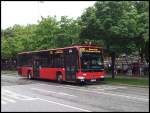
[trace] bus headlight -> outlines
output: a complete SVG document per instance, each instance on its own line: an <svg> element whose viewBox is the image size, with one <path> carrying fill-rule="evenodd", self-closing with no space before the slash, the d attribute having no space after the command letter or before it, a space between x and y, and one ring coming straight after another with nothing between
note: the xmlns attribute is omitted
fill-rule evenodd
<svg viewBox="0 0 150 113"><path fill-rule="evenodd" d="M86 78L82 76L78 76L78 79L84 79Z"/></svg>
<svg viewBox="0 0 150 113"><path fill-rule="evenodd" d="M104 78L104 76L100 76L100 78Z"/></svg>
<svg viewBox="0 0 150 113"><path fill-rule="evenodd" d="M83 72L83 76L86 76L88 74L84 73Z"/></svg>

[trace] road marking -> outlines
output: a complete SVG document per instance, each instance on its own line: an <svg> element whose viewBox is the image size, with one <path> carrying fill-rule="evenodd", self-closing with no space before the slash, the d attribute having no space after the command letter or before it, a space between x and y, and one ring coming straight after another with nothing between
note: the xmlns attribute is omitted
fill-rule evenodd
<svg viewBox="0 0 150 113"><path fill-rule="evenodd" d="M46 90L41 89L37 88L31 88L32 90L36 90L42 92L48 92L56 94L69 96L76 97L77 97L77 96L66 93L62 92L57 92Z"/></svg>
<svg viewBox="0 0 150 113"><path fill-rule="evenodd" d="M65 104L59 103L54 101L44 100L46 99L37 98L40 100L48 102L55 104L56 104L70 108L71 108L79 110L86 112L93 112L91 111L77 107L72 106Z"/></svg>
<svg viewBox="0 0 150 113"><path fill-rule="evenodd" d="M77 97L77 96L66 93L62 92L59 92L59 94L69 96Z"/></svg>
<svg viewBox="0 0 150 113"><path fill-rule="evenodd" d="M13 99L21 100L25 100L23 101L30 100L34 100L38 98L34 98L27 96L16 93L9 90L2 90L2 99L4 104L6 104L6 102L4 102L4 100L12 103L16 103L17 102Z"/></svg>
<svg viewBox="0 0 150 113"><path fill-rule="evenodd" d="M86 87L96 88L95 87L101 88L105 88L108 89L106 88L110 89L113 88L111 89L116 88L128 88L125 86L120 86L108 85L96 85L92 86L94 85L90 85Z"/></svg>
<svg viewBox="0 0 150 113"><path fill-rule="evenodd" d="M6 102L2 100L1 99L2 104L7 104L7 102Z"/></svg>
<svg viewBox="0 0 150 113"><path fill-rule="evenodd" d="M38 98L34 98L27 96L19 94L16 93L8 90L2 90L2 94L1 97L2 95L1 99L2 97L1 103L4 104L8 104L9 102L11 103L15 103L17 102L13 99L20 100L25 100L23 101L30 100L35 100Z"/></svg>
<svg viewBox="0 0 150 113"><path fill-rule="evenodd" d="M51 101L39 98L34 98L19 94L16 93L8 90L2 90L2 99L5 99L6 100L10 102L16 102L11 99L7 99L3 96L7 96L17 99L21 100L20 99L23 100L21 99L20 96L25 97L26 97L26 99L22 99L25 100L37 100L37 99L48 102L55 104L56 104L70 108L71 108L82 111L89 112L91 111L84 109L77 107L76 107L69 105L64 104L53 101ZM68 93L59 92L59 94L64 95L74 96L75 95L66 94ZM1 104L6 104L8 103L4 101L4 100L0 101L3 103ZM49 91L47 92L51 92L53 91ZM56 93L58 92L54 92L52 93ZM36 90L38 89L36 88L35 88ZM39 89L37 90L42 90L40 89ZM18 97L19 95L19 98Z"/></svg>
<svg viewBox="0 0 150 113"><path fill-rule="evenodd" d="M123 97L128 99L132 99L142 101L146 101L146 102L150 100L147 98L143 98L137 97L133 96L135 97L131 96L122 94L108 93L104 92L103 90L103 93L101 89L101 92L97 92L97 90L92 90L94 89L90 90L82 89L78 87L74 86L74 87L68 85L62 86L58 85L60 86L51 85L49 86L53 86L63 88L73 89L81 91L93 93L94 92L95 93L108 95L115 96ZM49 85L47 84L39 84L42 85ZM120 88L127 88L125 87L117 87Z"/></svg>
<svg viewBox="0 0 150 113"><path fill-rule="evenodd" d="M107 87L104 86L102 87L90 87L93 88L100 90L109 90L122 89L126 89L128 87L115 87L111 86L113 87L109 86L111 87L105 86Z"/></svg>
<svg viewBox="0 0 150 113"><path fill-rule="evenodd" d="M134 99L142 101L150 101L148 100L150 99L137 97L133 96L135 97L121 94L108 93L104 92L97 92L96 90L92 90L88 91L90 90L80 89L70 87L58 86L64 88L73 89L86 92L91 92L89 93L93 92L91 93L95 92L94 93L102 94L115 96L124 97L130 99Z"/></svg>
<svg viewBox="0 0 150 113"><path fill-rule="evenodd" d="M128 87L118 86L105 86L107 85L103 86L105 85L102 86L98 88L111 89L109 90L114 89L124 89Z"/></svg>
<svg viewBox="0 0 150 113"><path fill-rule="evenodd" d="M61 85L53 84L55 85L53 85L41 83L37 83L33 85L35 85L43 86L44 85L53 86L57 87Z"/></svg>
<svg viewBox="0 0 150 113"><path fill-rule="evenodd" d="M64 85L64 88L66 86L67 87L76 88L80 89L78 88L82 89L81 88L87 89L92 88L100 90L107 90L120 89L124 89L128 87L120 86L113 86L101 85L100 87L92 86L81 87L69 85ZM40 84L36 84L41 86L45 85L59 87L63 87L60 85L53 85L38 83Z"/></svg>
<svg viewBox="0 0 150 113"><path fill-rule="evenodd" d="M101 92L97 92L97 93L109 95L116 96L125 97L129 99L133 99L143 101L148 101L150 100L146 98L134 97L128 95L118 94L111 93Z"/></svg>
<svg viewBox="0 0 150 113"><path fill-rule="evenodd" d="M10 102L15 103L17 102L13 100L5 97L2 97L2 99L7 101Z"/></svg>

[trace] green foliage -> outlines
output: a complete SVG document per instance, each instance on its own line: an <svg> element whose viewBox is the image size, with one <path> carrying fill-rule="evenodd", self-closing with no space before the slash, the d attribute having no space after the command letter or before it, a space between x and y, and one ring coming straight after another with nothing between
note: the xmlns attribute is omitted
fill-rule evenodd
<svg viewBox="0 0 150 113"><path fill-rule="evenodd" d="M71 45L79 42L79 35L81 27L79 24L80 19L79 21L79 19L75 20L71 19L73 18L70 19L66 16L62 16L60 21L59 22L60 29L60 33L57 38L61 36L62 36L62 37L64 40L64 45L60 46L62 47L69 46Z"/></svg>
<svg viewBox="0 0 150 113"><path fill-rule="evenodd" d="M50 48L54 48L55 46L53 42L54 39L56 34L59 32L58 22L57 22L55 17L51 17L43 18L42 16L42 19L38 24L34 33L35 35L33 37L34 41L33 44L35 49L37 50Z"/></svg>
<svg viewBox="0 0 150 113"><path fill-rule="evenodd" d="M80 41L79 36L80 28L81 28L78 22L79 20L80 19L74 20L65 16L62 16L60 21L58 21L57 22L56 17L51 17L43 18L42 16L42 20L37 23L39 24L35 25L26 25L28 26L14 25L14 26L1 31L1 33L2 39L1 37L2 47L1 52L3 58L10 58L15 57L17 53L25 51L38 50L52 48L62 47L69 46L75 43L79 43Z"/></svg>
<svg viewBox="0 0 150 113"><path fill-rule="evenodd" d="M0 57L4 58L8 58L9 56L12 57L11 53L12 55L12 53L10 49L9 43L7 39L3 40L5 39L3 37L1 40L1 52L2 56Z"/></svg>
<svg viewBox="0 0 150 113"><path fill-rule="evenodd" d="M43 16L37 25L31 24L33 25L20 26L22 25L15 25L4 30L1 30L1 48L2 58L8 58L15 57L17 53L25 51L37 50L44 49L62 47L69 46L73 44L80 44L91 41L94 44L102 45L105 49L106 47L111 53L111 50L115 51L119 54L121 53L125 53L129 54L135 51L139 51L140 53L144 54L147 59L149 55L148 49L149 41L149 10L148 12L149 6L148 1L118 1L120 2L112 1L98 1L92 6L87 8L79 18L75 19L64 16L61 17L60 21L57 20L56 17L51 17L49 16L45 18Z"/></svg>
<svg viewBox="0 0 150 113"><path fill-rule="evenodd" d="M80 37L83 38L91 40L100 40L104 42L104 46L103 46L111 56L112 62L112 78L114 78L114 73L115 57L123 53L130 54L134 52L138 51L141 58L141 62L143 62L143 54L145 54L145 57L148 58L147 55L149 55L148 52L144 52L147 46L145 46L147 41L149 40L148 37L148 32L149 28L148 19L149 18L148 13L148 6L149 8L148 2L138 1L139 2L133 1L135 2L125 1L99 1L95 3L93 7L91 7L87 8L85 12L81 15L82 25L81 30Z"/></svg>
<svg viewBox="0 0 150 113"><path fill-rule="evenodd" d="M118 54L125 53L130 54L130 53L138 50L145 47L145 43L149 40L148 37L148 32L149 28L148 19L149 18L148 13L148 8L149 6L147 1L142 1L138 2L134 1L133 2L127 1L118 1L120 2L112 1L97 1L93 7L91 7L87 8L85 12L81 15L82 23L82 27L80 35L81 38L83 38L91 40L102 40L104 43L104 47L110 51L113 50L113 51L117 51Z"/></svg>

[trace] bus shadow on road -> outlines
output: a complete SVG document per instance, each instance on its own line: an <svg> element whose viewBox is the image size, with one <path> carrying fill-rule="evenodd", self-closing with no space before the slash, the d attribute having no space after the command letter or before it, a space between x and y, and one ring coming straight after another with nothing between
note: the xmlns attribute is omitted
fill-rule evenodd
<svg viewBox="0 0 150 113"><path fill-rule="evenodd" d="M39 82L39 81L43 83L44 81L44 84L49 84L62 85L67 85L78 86L85 87L91 85L102 85L107 84L103 81L91 82L82 83L72 82L63 81L62 83L58 83L58 82L53 80L39 79L32 79L33 81L38 82Z"/></svg>

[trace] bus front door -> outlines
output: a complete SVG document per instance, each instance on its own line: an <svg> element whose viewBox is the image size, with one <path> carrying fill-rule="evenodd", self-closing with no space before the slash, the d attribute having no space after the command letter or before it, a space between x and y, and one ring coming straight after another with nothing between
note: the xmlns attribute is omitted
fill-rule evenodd
<svg viewBox="0 0 150 113"><path fill-rule="evenodd" d="M66 49L64 52L64 60L65 68L66 72L65 70L66 74L66 81L75 81L76 79L77 66L77 62L76 64L77 60L76 57L77 59L76 55L77 56L76 52L77 53L76 49Z"/></svg>

